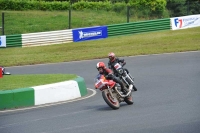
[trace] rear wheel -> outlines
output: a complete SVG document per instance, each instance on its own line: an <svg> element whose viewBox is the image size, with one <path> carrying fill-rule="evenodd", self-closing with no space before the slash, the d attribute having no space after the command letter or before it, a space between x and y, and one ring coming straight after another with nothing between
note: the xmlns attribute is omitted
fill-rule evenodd
<svg viewBox="0 0 200 133"><path fill-rule="evenodd" d="M117 110L115 109L119 109L120 105L118 99L114 97L114 99L112 98L108 90L104 90L102 93L103 98L104 100L111 108Z"/></svg>
<svg viewBox="0 0 200 133"><path fill-rule="evenodd" d="M132 95L131 95L127 97L126 96L124 100L128 105L132 105L134 103L133 100Z"/></svg>

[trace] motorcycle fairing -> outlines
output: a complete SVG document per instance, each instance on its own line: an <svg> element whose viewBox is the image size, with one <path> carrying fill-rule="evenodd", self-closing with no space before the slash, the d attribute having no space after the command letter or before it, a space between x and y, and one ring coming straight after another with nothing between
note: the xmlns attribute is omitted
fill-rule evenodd
<svg viewBox="0 0 200 133"><path fill-rule="evenodd" d="M98 74L95 81L95 88L98 89L105 89L106 87L107 84L110 88L113 88L115 86L115 82L112 80L107 80L103 74Z"/></svg>

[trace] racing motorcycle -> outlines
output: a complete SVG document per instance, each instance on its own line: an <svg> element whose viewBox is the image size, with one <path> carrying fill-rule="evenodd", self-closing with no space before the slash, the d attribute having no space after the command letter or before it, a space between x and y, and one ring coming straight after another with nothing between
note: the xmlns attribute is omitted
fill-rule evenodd
<svg viewBox="0 0 200 133"><path fill-rule="evenodd" d="M11 75L11 73L10 72L6 72L4 67L0 66L0 68L2 71L2 75Z"/></svg>
<svg viewBox="0 0 200 133"><path fill-rule="evenodd" d="M112 80L107 80L104 75L100 74L95 78L95 88L98 89L102 91L102 96L104 100L111 108L115 110L120 108L120 104L121 102L125 102L129 105L133 104L132 92L130 88L128 91L128 93L124 94L121 90L121 86L117 83Z"/></svg>
<svg viewBox="0 0 200 133"><path fill-rule="evenodd" d="M132 87L132 90L135 90L136 92L137 88L135 87L134 80L134 79L126 68L124 68L122 67L126 64L122 64L117 62L114 64L114 69L116 70L113 70L116 77L118 77L123 83L126 88L128 88Z"/></svg>

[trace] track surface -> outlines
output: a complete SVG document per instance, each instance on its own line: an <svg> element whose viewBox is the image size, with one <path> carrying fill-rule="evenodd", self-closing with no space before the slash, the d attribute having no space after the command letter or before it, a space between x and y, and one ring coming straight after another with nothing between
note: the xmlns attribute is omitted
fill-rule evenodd
<svg viewBox="0 0 200 133"><path fill-rule="evenodd" d="M52 106L20 111L8 112L0 113L0 133L134 133L200 133L200 51L196 52L180 53L131 57L125 57L127 64L126 66L135 78L135 82L139 92L133 92L134 105L128 105L122 102L119 110L112 110L104 101L99 90L95 96L94 96L84 100ZM98 61L102 61L107 62L107 59L103 59L99 60L85 61L54 64L39 65L31 66L15 67L5 68L13 74L52 73L74 73L83 77L84 77L88 88L93 88L93 80L97 72L95 66Z"/></svg>

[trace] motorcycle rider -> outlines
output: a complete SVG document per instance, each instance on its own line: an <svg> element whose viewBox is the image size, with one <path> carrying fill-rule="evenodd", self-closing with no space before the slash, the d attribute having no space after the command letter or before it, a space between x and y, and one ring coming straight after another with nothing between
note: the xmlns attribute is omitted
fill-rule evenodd
<svg viewBox="0 0 200 133"><path fill-rule="evenodd" d="M115 69L114 68L114 64L117 63L122 63L122 65L125 65L126 63L124 59L120 59L117 57L114 56L116 55L112 52L111 51L108 55L109 60L108 64L108 68L115 71L113 72L116 73Z"/></svg>
<svg viewBox="0 0 200 133"><path fill-rule="evenodd" d="M121 91L125 94L127 94L127 91L124 87L123 83L114 75L112 70L108 68L107 69L104 63L104 62L98 62L96 67L99 72L99 74L103 74L104 75L106 79L115 81L117 84L118 82L121 87Z"/></svg>
<svg viewBox="0 0 200 133"><path fill-rule="evenodd" d="M109 62L108 60L108 65L109 69L113 70L116 75L117 75L117 71L115 70L114 65L117 63L122 63L122 65L123 67L126 63L124 59L121 59L115 56L115 53L111 52L108 54ZM132 88L135 90L133 91L137 91L137 88L136 87ZM128 73L129 74L128 70L126 69Z"/></svg>

